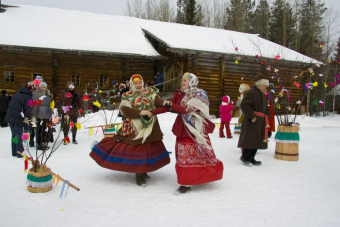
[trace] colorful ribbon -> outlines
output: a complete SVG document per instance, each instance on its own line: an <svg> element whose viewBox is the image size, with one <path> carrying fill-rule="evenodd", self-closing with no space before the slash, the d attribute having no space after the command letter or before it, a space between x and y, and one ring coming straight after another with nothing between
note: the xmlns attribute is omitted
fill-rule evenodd
<svg viewBox="0 0 340 227"><path fill-rule="evenodd" d="M65 180L63 184L60 196L60 199L62 199L62 196L64 191L65 185L68 184L66 183L70 181L66 180ZM68 186L65 193L65 198L67 196L68 188L69 190L69 185L66 186Z"/></svg>

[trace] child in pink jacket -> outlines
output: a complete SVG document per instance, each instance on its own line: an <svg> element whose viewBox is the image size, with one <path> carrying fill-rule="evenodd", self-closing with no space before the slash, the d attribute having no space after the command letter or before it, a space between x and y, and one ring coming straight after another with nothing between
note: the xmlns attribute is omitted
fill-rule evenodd
<svg viewBox="0 0 340 227"><path fill-rule="evenodd" d="M234 108L232 103L230 101L230 97L228 96L223 96L222 99L222 103L220 106L220 110L219 112L221 120L220 129L220 138L224 138L223 130L225 126L226 130L227 138L232 138L231 132L230 129L230 122L232 118L231 114L231 110L232 112Z"/></svg>

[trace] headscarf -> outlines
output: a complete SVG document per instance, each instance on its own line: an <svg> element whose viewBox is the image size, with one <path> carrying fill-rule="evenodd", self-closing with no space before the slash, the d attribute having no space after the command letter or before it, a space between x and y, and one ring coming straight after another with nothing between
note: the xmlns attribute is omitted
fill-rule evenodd
<svg viewBox="0 0 340 227"><path fill-rule="evenodd" d="M181 114L182 119L186 127L189 131L196 138L192 138L200 145L202 145L206 148L212 148L207 143L207 136L205 130L205 125L208 119L209 115L209 100L206 92L202 89L197 88L198 83L199 81L196 75L192 73L186 73L182 76L186 78L189 74L189 87L187 91L184 91L186 94L181 101L181 105L186 107L189 112L185 114ZM198 110L200 111L196 113L195 109Z"/></svg>
<svg viewBox="0 0 340 227"><path fill-rule="evenodd" d="M155 108L154 101L156 96L156 92L153 88L147 87L149 88L144 88L144 82L142 76L138 74L134 74L130 79L130 86L131 90L123 94L121 100L120 109L124 106L131 108L142 110L146 110L150 111ZM153 126L157 119L154 115L149 120L145 120L141 115L139 119L127 119L128 123L132 125L136 135L135 140L143 138L142 142L143 144L149 135L150 137L152 130ZM142 82L143 88L141 92L137 92L133 84L133 79L141 80Z"/></svg>

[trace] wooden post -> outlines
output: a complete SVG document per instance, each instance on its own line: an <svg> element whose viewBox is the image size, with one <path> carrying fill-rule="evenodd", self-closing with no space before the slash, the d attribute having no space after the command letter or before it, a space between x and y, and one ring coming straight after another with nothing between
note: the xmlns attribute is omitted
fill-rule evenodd
<svg viewBox="0 0 340 227"><path fill-rule="evenodd" d="M220 92L221 96L220 94L220 99L222 99L222 97L224 94L224 81L225 65L225 55L222 55L221 59L220 57Z"/></svg>

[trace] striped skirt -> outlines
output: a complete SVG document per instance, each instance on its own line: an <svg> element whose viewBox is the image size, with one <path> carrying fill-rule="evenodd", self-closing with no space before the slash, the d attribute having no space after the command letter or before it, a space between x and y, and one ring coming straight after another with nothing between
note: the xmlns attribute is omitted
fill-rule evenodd
<svg viewBox="0 0 340 227"><path fill-rule="evenodd" d="M151 172L161 168L166 165L170 163L169 153L166 149L162 141L158 141L144 144L137 145L133 145L127 144L123 142L112 139L112 137L108 137L101 140L91 151L90 156L102 167L113 170L134 173L142 173Z"/></svg>

